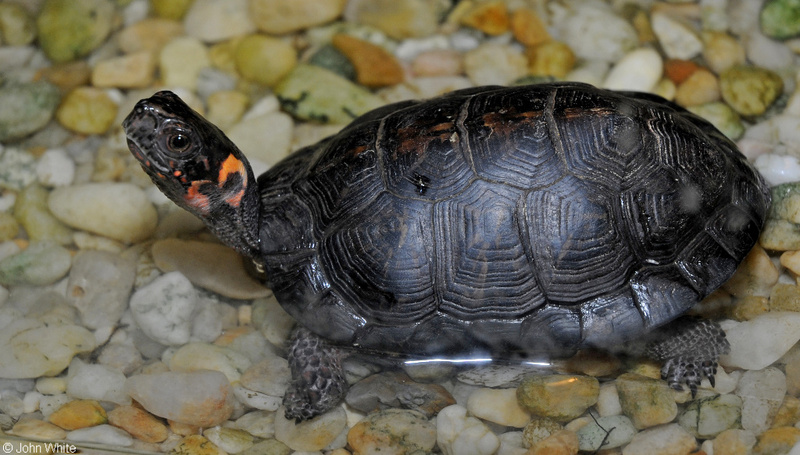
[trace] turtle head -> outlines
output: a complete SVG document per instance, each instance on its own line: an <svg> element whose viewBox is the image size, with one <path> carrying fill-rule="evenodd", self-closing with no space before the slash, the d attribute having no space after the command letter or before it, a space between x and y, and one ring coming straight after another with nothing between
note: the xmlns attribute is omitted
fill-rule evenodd
<svg viewBox="0 0 800 455"><path fill-rule="evenodd" d="M164 194L177 204L201 218L221 240L246 255L258 260L259 195L256 182L249 164L237 147L216 127L188 106L172 92L160 91L149 98L139 101L123 123L129 149L145 171Z"/></svg>

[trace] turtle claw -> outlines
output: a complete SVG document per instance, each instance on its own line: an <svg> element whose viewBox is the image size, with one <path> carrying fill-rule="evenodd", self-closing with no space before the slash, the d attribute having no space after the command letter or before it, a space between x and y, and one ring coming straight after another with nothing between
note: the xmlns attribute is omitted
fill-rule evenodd
<svg viewBox="0 0 800 455"><path fill-rule="evenodd" d="M699 386L704 377L708 378L712 387L715 387L715 376L717 369L717 361L703 360L695 358L682 356L678 356L667 360L661 370L661 378L667 381L668 385L675 390L683 391L683 384L689 387L692 398L695 398Z"/></svg>

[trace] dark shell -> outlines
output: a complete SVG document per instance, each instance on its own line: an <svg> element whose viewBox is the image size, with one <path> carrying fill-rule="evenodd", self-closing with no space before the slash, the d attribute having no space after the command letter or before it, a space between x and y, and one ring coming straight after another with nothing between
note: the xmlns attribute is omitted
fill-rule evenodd
<svg viewBox="0 0 800 455"><path fill-rule="evenodd" d="M488 87L458 91L431 101L394 103L361 116L338 134L288 157L259 178L263 204L261 231L262 249L270 286L283 306L306 327L329 339L366 348L418 355L509 355L558 352L584 346L607 346L636 337L680 315L727 280L756 241L769 203L768 187L731 142L704 120L656 96L636 93L615 93L580 84L561 83L508 88Z"/></svg>

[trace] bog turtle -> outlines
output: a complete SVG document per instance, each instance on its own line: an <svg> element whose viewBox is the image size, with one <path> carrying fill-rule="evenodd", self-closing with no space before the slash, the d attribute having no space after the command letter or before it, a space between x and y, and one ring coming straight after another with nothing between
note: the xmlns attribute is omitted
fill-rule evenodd
<svg viewBox="0 0 800 455"><path fill-rule="evenodd" d="M685 382L694 390L704 375L713 379L718 358L729 346L716 322L678 318L729 278L757 240L770 200L768 186L733 143L708 122L657 95L606 91L585 84L557 83L513 87L481 87L456 91L431 100L394 103L363 114L337 134L294 152L256 179L246 159L229 138L170 92L163 91L139 102L124 122L130 150L158 187L177 204L200 217L220 239L261 266L278 301L301 325L288 352L293 381L284 399L287 417L304 420L337 404L347 387L339 360L345 349L415 356L508 358L541 353L562 355L584 347L607 348L637 339L672 321L675 328L656 338L647 351L664 362L663 376L674 386Z"/></svg>

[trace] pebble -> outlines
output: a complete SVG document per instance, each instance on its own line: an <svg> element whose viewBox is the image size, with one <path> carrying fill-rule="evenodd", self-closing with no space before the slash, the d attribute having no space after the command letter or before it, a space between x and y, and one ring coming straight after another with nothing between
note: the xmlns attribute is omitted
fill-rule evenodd
<svg viewBox="0 0 800 455"><path fill-rule="evenodd" d="M344 19L349 22L354 22L375 27L385 33L390 37L399 40L407 38L424 37L434 34L438 27L438 18L443 8L449 8L449 3L443 3L420 0L349 0L343 12Z"/></svg>
<svg viewBox="0 0 800 455"><path fill-rule="evenodd" d="M275 413L261 410L256 410L245 414L237 419L229 427L243 430L256 437L265 439L274 437L275 429Z"/></svg>
<svg viewBox="0 0 800 455"><path fill-rule="evenodd" d="M295 320L280 306L273 294L268 297L254 300L253 305L253 324L269 342L276 346L281 346L287 341L290 333L295 324Z"/></svg>
<svg viewBox="0 0 800 455"><path fill-rule="evenodd" d="M36 81L28 83L20 83L8 82L0 85L0 142L7 142L23 138L42 129L52 118L61 97L59 89L53 84L43 81Z"/></svg>
<svg viewBox="0 0 800 455"><path fill-rule="evenodd" d="M579 59L598 60L609 62L616 62L638 45L637 32L631 24L617 15L607 6L603 3L597 2L581 2L579 7L572 10L556 25L557 36L564 40L575 53Z"/></svg>
<svg viewBox="0 0 800 455"><path fill-rule="evenodd" d="M159 17L174 20L179 20L183 18L191 6L194 0L174 0L169 2L149 1L149 5L155 15Z"/></svg>
<svg viewBox="0 0 800 455"><path fill-rule="evenodd" d="M244 355L230 348L199 342L192 342L182 346L173 353L168 363L170 370L177 372L190 372L204 369L222 372L232 384L239 381L243 372L251 366L251 361Z"/></svg>
<svg viewBox="0 0 800 455"><path fill-rule="evenodd" d="M31 184L18 193L14 207L14 216L23 227L31 241L41 241L50 240L62 245L71 243L73 238L72 231L51 214L47 204L49 192L37 184Z"/></svg>
<svg viewBox="0 0 800 455"><path fill-rule="evenodd" d="M147 18L143 20L130 25L126 27L117 34L117 43L122 51L127 54L133 54L142 51L148 51L152 53L158 53L169 42L174 38L183 34L183 28L182 24L176 21L162 18ZM177 1L167 3L178 3Z"/></svg>
<svg viewBox="0 0 800 455"><path fill-rule="evenodd" d="M481 419L508 427L521 428L525 427L530 420L530 414L519 405L516 389L511 388L503 389L480 388L474 391L470 396L466 406L470 414Z"/></svg>
<svg viewBox="0 0 800 455"><path fill-rule="evenodd" d="M609 382L601 384L598 396L598 400L595 407L601 417L610 416L622 414L622 410L616 386L614 383Z"/></svg>
<svg viewBox="0 0 800 455"><path fill-rule="evenodd" d="M183 18L184 29L188 35L203 42L217 42L254 32L256 27L252 20L247 0L231 0L222 2L213 0L194 0Z"/></svg>
<svg viewBox="0 0 800 455"><path fill-rule="evenodd" d="M20 5L12 3L0 4L0 42L7 46L24 46L30 44L36 37L35 23L27 11Z"/></svg>
<svg viewBox="0 0 800 455"><path fill-rule="evenodd" d="M663 70L663 63L660 56L655 50L648 48L640 48L627 53L621 57L605 77L602 86L605 88L615 90L626 90L651 91L659 80Z"/></svg>
<svg viewBox="0 0 800 455"><path fill-rule="evenodd" d="M73 357L79 353L92 351L95 347L95 339L91 332L82 327L71 325L60 325L45 327L26 325L17 322L11 331L7 327L0 340L0 377L7 378L36 378L41 376L56 375L65 369Z"/></svg>
<svg viewBox="0 0 800 455"><path fill-rule="evenodd" d="M91 77L92 86L104 88L114 87L119 88L143 88L152 84L155 77L156 60L153 52L145 50L134 53L101 61L96 64L92 70Z"/></svg>
<svg viewBox="0 0 800 455"><path fill-rule="evenodd" d="M110 129L117 116L118 106L105 90L92 87L78 87L68 93L56 111L55 115L60 124L70 130L80 134L104 134Z"/></svg>
<svg viewBox="0 0 800 455"><path fill-rule="evenodd" d="M152 415L140 408L135 406L126 405L124 406L119 406L108 412L109 424L120 428L131 434L134 437L142 441L155 443L164 441L169 435L167 428L164 424Z"/></svg>
<svg viewBox="0 0 800 455"><path fill-rule="evenodd" d="M660 45L667 57L688 60L700 54L703 49L703 43L696 33L685 24L664 13L655 12L651 16L651 24L653 31L658 39Z"/></svg>
<svg viewBox="0 0 800 455"><path fill-rule="evenodd" d="M20 226L16 219L10 214L6 212L0 212L0 242L4 242L13 239L17 236L19 232Z"/></svg>
<svg viewBox="0 0 800 455"><path fill-rule="evenodd" d="M121 429L108 425L98 425L91 427L74 430L69 432L66 437L67 441L80 442L86 442L106 445L116 447L127 447L133 445L133 440L128 433Z"/></svg>
<svg viewBox="0 0 800 455"><path fill-rule="evenodd" d="M628 445L623 448L622 455L685 455L694 452L697 447L697 442L694 437L679 425L674 423L654 427L636 434Z"/></svg>
<svg viewBox="0 0 800 455"><path fill-rule="evenodd" d="M106 411L100 405L96 400L74 400L63 405L50 415L48 419L51 423L63 429L68 431L104 424L108 422Z"/></svg>
<svg viewBox="0 0 800 455"><path fill-rule="evenodd" d="M429 453L436 444L437 436L436 426L432 423L421 413L409 410L391 409L370 414L349 430L347 436L347 444L357 453L391 453L398 454Z"/></svg>
<svg viewBox="0 0 800 455"><path fill-rule="evenodd" d="M696 106L714 102L720 100L720 92L718 80L714 74L707 70L701 68L694 72L683 82L678 85L676 91L674 100L680 105L686 107Z"/></svg>
<svg viewBox="0 0 800 455"><path fill-rule="evenodd" d="M796 448L800 442L800 429L793 427L784 427L780 428L772 428L765 431L759 436L757 444L753 448L753 454L787 454L794 455L796 452Z"/></svg>
<svg viewBox="0 0 800 455"><path fill-rule="evenodd" d="M530 376L525 378L517 389L517 397L522 408L534 414L563 422L571 420L583 414L587 408L593 405L597 402L599 391L599 383L597 379L589 376L563 375L558 374L554 375Z"/></svg>
<svg viewBox="0 0 800 455"><path fill-rule="evenodd" d="M593 452L602 448L603 450L617 448L629 443L637 432L632 422L628 417L621 415L608 416L601 417L577 430L580 450Z"/></svg>
<svg viewBox="0 0 800 455"><path fill-rule="evenodd" d="M671 389L664 381L650 378L634 373L625 373L617 378L616 383L623 414L629 417L636 428L643 429L670 422L677 416L678 409Z"/></svg>
<svg viewBox="0 0 800 455"><path fill-rule="evenodd" d="M474 85L508 85L526 74L528 65L526 57L516 48L498 43L488 42L481 45L474 49L467 52L464 56L464 69L467 76Z"/></svg>
<svg viewBox="0 0 800 455"><path fill-rule="evenodd" d="M384 104L379 98L363 88L332 72L316 66L304 64L298 64L275 88L275 92L281 102L282 108L298 118L326 123L348 123L357 116Z"/></svg>
<svg viewBox="0 0 800 455"><path fill-rule="evenodd" d="M366 413L391 407L399 407L413 410L421 413L430 418L446 407L455 404L455 400L451 394L440 385L415 382L406 373L394 372L386 372L369 376L353 385L348 391L345 399L348 405L359 411Z"/></svg>
<svg viewBox="0 0 800 455"><path fill-rule="evenodd" d="M120 404L130 404L130 399L124 391L123 386L125 379L125 375L115 369L100 364L88 364L76 357L72 359L68 369L66 393L72 398L95 400Z"/></svg>
<svg viewBox="0 0 800 455"><path fill-rule="evenodd" d="M734 66L720 74L720 86L722 97L735 111L742 115L751 116L763 114L782 92L783 88L783 82L780 76L769 70L756 67Z"/></svg>
<svg viewBox="0 0 800 455"><path fill-rule="evenodd" d="M234 409L233 391L226 376L220 372L204 370L191 372L168 372L134 375L125 380L125 388L129 395L146 410L154 415L186 424L202 427L210 427L221 424L230 417Z"/></svg>
<svg viewBox="0 0 800 455"><path fill-rule="evenodd" d="M684 428L700 439L709 439L714 437L726 430L737 427L742 415L742 400L738 395L725 394L691 401L682 411L678 418L678 423Z"/></svg>
<svg viewBox="0 0 800 455"><path fill-rule="evenodd" d="M290 43L280 39L260 34L251 34L241 39L236 47L234 57L236 67L240 75L244 78L254 82L272 87L283 79L297 64L297 52Z"/></svg>
<svg viewBox="0 0 800 455"><path fill-rule="evenodd" d="M736 272L730 280L723 285L723 289L734 296L740 297L749 295L754 296L769 296L772 286L779 281L780 272L762 247L756 245L748 254L739 266ZM800 203L800 197L797 197L797 203ZM773 204L773 210L781 210L776 208ZM788 205L784 208L789 209ZM775 204L775 198L773 200Z"/></svg>
<svg viewBox="0 0 800 455"><path fill-rule="evenodd" d="M128 306L128 300L134 283L136 271L135 261L111 252L86 250L78 253L74 258L67 285L67 297L70 302L79 312L84 325L93 329L112 326L117 323Z"/></svg>
<svg viewBox="0 0 800 455"><path fill-rule="evenodd" d="M270 167L287 156L292 146L292 139L294 124L290 116L282 112L272 112L267 114L244 118L230 128L227 135L247 157L261 161Z"/></svg>
<svg viewBox="0 0 800 455"><path fill-rule="evenodd" d="M17 191L21 190L36 180L36 174L35 170L36 166L35 158L29 153L23 150L12 147L0 148L0 188L4 188Z"/></svg>
<svg viewBox="0 0 800 455"><path fill-rule="evenodd" d="M702 35L704 46L702 54L704 62L713 73L720 74L733 66L739 66L744 64L746 60L745 50L738 40L726 32L718 31L705 31Z"/></svg>
<svg viewBox="0 0 800 455"><path fill-rule="evenodd" d="M297 0L287 3L281 0L254 0L249 2L249 10L251 19L260 30L269 34L280 35L297 31L327 23L335 19L341 15L347 3L347 0Z"/></svg>
<svg viewBox="0 0 800 455"><path fill-rule="evenodd" d="M132 184L110 182L108 183L86 183L63 188L50 194L48 205L50 212L58 219L71 227L84 230L127 243L137 242L152 236L157 224L157 212L142 189Z"/></svg>
<svg viewBox="0 0 800 455"><path fill-rule="evenodd" d="M390 53L379 46L346 34L336 34L332 40L332 45L348 59L355 69L357 83L370 88L378 88L397 84L403 81L404 77L403 70L398 60Z"/></svg>
<svg viewBox="0 0 800 455"><path fill-rule="evenodd" d="M166 273L177 271L187 278L194 284L225 296L237 299L251 299L265 297L269 292L263 285L248 275L244 267L242 257L232 249L226 246L216 243L180 240L172 238L158 241L153 244L151 252L155 264Z"/></svg>
<svg viewBox="0 0 800 455"><path fill-rule="evenodd" d="M527 8L518 8L513 11L510 16L510 28L515 39L522 44L526 46L535 46L543 43L551 39L550 35L545 24L539 16L534 10Z"/></svg>
<svg viewBox="0 0 800 455"><path fill-rule="evenodd" d="M204 436L226 453L231 453L235 454L245 451L254 445L254 437L246 432L238 429L222 427L217 426L209 429L203 432Z"/></svg>
<svg viewBox="0 0 800 455"><path fill-rule="evenodd" d="M429 77L456 76L462 74L464 70L462 58L461 54L456 51L445 49L433 50L422 52L417 55L411 63L411 71L417 77Z"/></svg>
<svg viewBox="0 0 800 455"><path fill-rule="evenodd" d="M489 1L476 4L465 12L460 18L460 23L465 26L472 27L490 36L497 36L506 33L510 27L510 20L506 4L502 1Z"/></svg>
<svg viewBox="0 0 800 455"><path fill-rule="evenodd" d="M183 437L180 441L172 450L173 453L189 455L226 455L224 451L223 451L207 438L198 434L194 434Z"/></svg>
<svg viewBox="0 0 800 455"><path fill-rule="evenodd" d="M453 405L443 409L437 416L436 420L437 434L437 445L444 455L493 455L500 446L500 440L485 424L475 417L467 416L467 409L459 405Z"/></svg>
<svg viewBox="0 0 800 455"><path fill-rule="evenodd" d="M182 345L189 341L192 317L197 305L197 294L190 281L179 272L169 272L157 278L147 285L136 290L131 297L129 306L133 317L139 327L150 339L165 345Z"/></svg>
<svg viewBox="0 0 800 455"><path fill-rule="evenodd" d="M745 131L744 125L739 115L729 106L722 102L713 102L705 104L692 106L686 108L693 113L703 118L711 123L731 140L736 140L742 137Z"/></svg>
<svg viewBox="0 0 800 455"><path fill-rule="evenodd" d="M758 67L770 69L780 73L788 69L794 60L795 55L792 49L784 43L769 38L758 32L752 32L744 43L749 64Z"/></svg>
<svg viewBox="0 0 800 455"><path fill-rule="evenodd" d="M40 286L52 284L66 275L70 268L72 260L70 252L63 247L52 242L46 241L33 243L26 249L0 261L0 284L7 286L16 285L25 285Z"/></svg>
<svg viewBox="0 0 800 455"><path fill-rule="evenodd" d="M24 419L16 422L13 427L12 432L14 435L25 438L43 439L50 440L63 440L66 436L67 432L61 428L51 423L36 419Z"/></svg>
<svg viewBox="0 0 800 455"><path fill-rule="evenodd" d="M562 79L572 70L575 64L575 54L565 43L551 40L537 45L529 47L527 53L529 74L536 76L550 76Z"/></svg>
<svg viewBox="0 0 800 455"><path fill-rule="evenodd" d="M754 370L763 369L783 356L800 338L800 314L792 312L771 312L759 316L751 320L742 322L726 322L724 326L727 338L731 345L730 353L720 357L720 364L726 367L733 367Z"/></svg>
<svg viewBox="0 0 800 455"><path fill-rule="evenodd" d="M794 0L769 0L764 3L759 16L760 26L761 31L769 37L782 40L800 35L800 16L798 16L798 2Z"/></svg>
<svg viewBox="0 0 800 455"><path fill-rule="evenodd" d="M547 418L533 417L523 430L522 435L523 447L533 447L541 441L564 428L561 424L551 419Z"/></svg>
<svg viewBox="0 0 800 455"><path fill-rule="evenodd" d="M486 366L466 370L458 373L457 376L458 381L467 384L493 388L517 386L521 383L524 377L536 371L534 367L519 365L503 365L491 364Z"/></svg>
<svg viewBox="0 0 800 455"><path fill-rule="evenodd" d="M55 62L66 62L87 55L102 44L111 31L115 9L114 4L108 0L77 0L73 1L53 0L46 0L37 18L38 42L47 57Z"/></svg>
<svg viewBox="0 0 800 455"><path fill-rule="evenodd" d="M730 455L749 455L756 442L756 438L753 433L747 430L735 429L730 429L722 432L714 438L712 445L714 453Z"/></svg>
<svg viewBox="0 0 800 455"><path fill-rule="evenodd" d="M204 68L211 66L207 48L197 39L185 36L174 38L163 46L158 57L158 65L162 81L164 85L194 90L197 86L198 73Z"/></svg>
<svg viewBox="0 0 800 455"><path fill-rule="evenodd" d="M339 435L346 429L347 423L346 413L342 407L337 407L325 413L300 423L285 419L285 411L282 407L276 411L275 426L275 435L276 439L295 451L319 451L327 447L336 440Z"/></svg>
<svg viewBox="0 0 800 455"><path fill-rule="evenodd" d="M744 372L740 380L735 393L742 398L741 425L743 429L752 431L758 435L768 428L781 405L787 390L785 374L773 366L761 370L752 370Z"/></svg>
<svg viewBox="0 0 800 455"><path fill-rule="evenodd" d="M56 187L67 186L73 183L75 172L75 161L66 153L64 149L57 148L47 150L39 159L36 165L36 169L37 179L40 184L47 187Z"/></svg>
<svg viewBox="0 0 800 455"><path fill-rule="evenodd" d="M578 436L574 432L567 430L559 430L544 439L527 452L531 455L577 455L580 445Z"/></svg>

